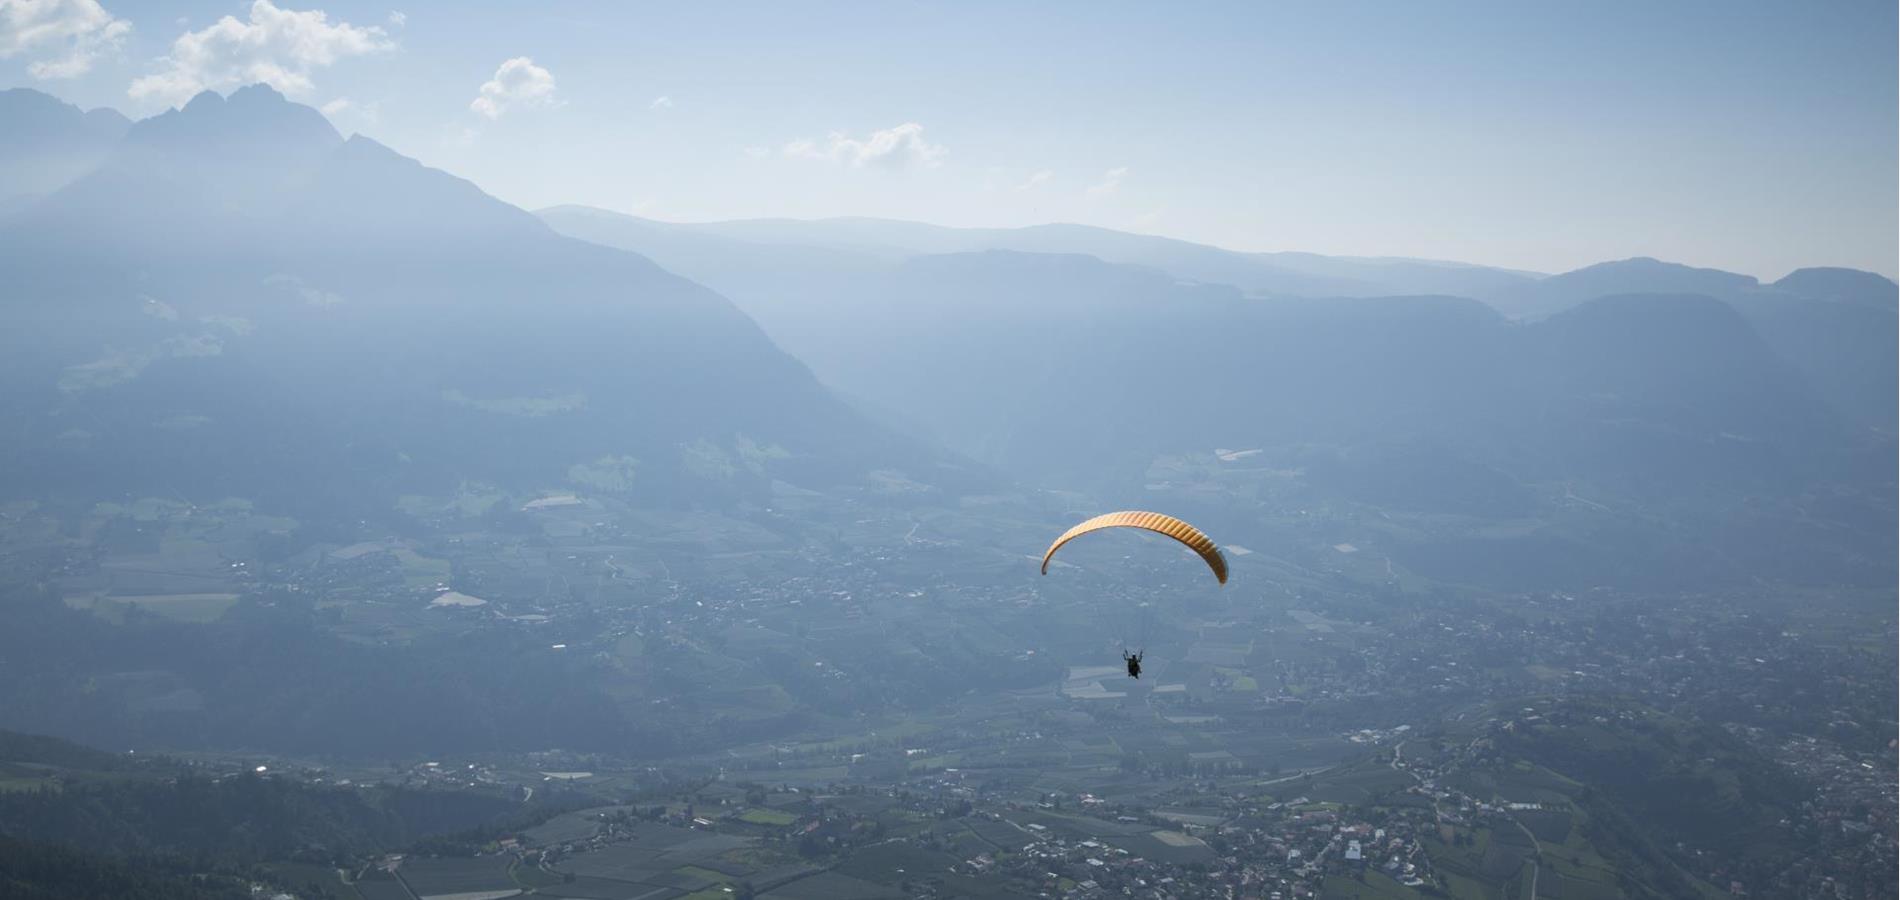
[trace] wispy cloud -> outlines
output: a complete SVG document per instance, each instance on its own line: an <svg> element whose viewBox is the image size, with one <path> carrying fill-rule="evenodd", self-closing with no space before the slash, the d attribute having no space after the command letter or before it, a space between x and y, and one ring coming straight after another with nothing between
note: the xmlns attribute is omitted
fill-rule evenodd
<svg viewBox="0 0 1900 900"><path fill-rule="evenodd" d="M279 8L268 0L253 0L246 22L228 15L201 31L188 31L175 40L168 54L160 60L160 71L133 80L128 92L133 99L152 99L177 104L206 89L223 90L261 81L287 94L302 95L312 90L311 74L344 58L391 50L396 45L379 26L358 27L342 21L332 24L322 10L299 11Z"/></svg>
<svg viewBox="0 0 1900 900"><path fill-rule="evenodd" d="M72 78L88 73L96 56L118 49L132 29L131 23L110 14L95 0L0 0L0 59L9 59L19 55L37 56L50 53L52 58L35 59L27 64L27 72L36 79L48 80Z"/></svg>
<svg viewBox="0 0 1900 900"><path fill-rule="evenodd" d="M555 80L548 70L535 64L530 57L523 56L510 59L502 63L492 79L480 86L478 96L471 102L470 109L491 120L498 118L512 108L531 108L557 105Z"/></svg>
<svg viewBox="0 0 1900 900"><path fill-rule="evenodd" d="M1053 173L1049 170L1041 170L1034 173L1016 187L1018 191L1030 190L1041 186L1053 177Z"/></svg>
<svg viewBox="0 0 1900 900"><path fill-rule="evenodd" d="M663 95L655 98L649 105L649 108L655 110L672 108L674 103L669 96Z"/></svg>
<svg viewBox="0 0 1900 900"><path fill-rule="evenodd" d="M1117 167L1107 171L1102 181L1087 188L1087 193L1091 195L1105 195L1115 193L1119 189L1129 172L1129 167Z"/></svg>
<svg viewBox="0 0 1900 900"><path fill-rule="evenodd" d="M358 102L347 97L337 97L318 107L323 113L334 121L341 117L346 119L356 126L372 126L379 123L380 101Z"/></svg>
<svg viewBox="0 0 1900 900"><path fill-rule="evenodd" d="M912 122L874 132L863 141L835 131L822 144L809 140L792 141L784 146L783 153L790 157L832 161L855 168L874 167L896 169L914 165L936 167L948 152L943 146L930 143L923 137L923 125Z"/></svg>

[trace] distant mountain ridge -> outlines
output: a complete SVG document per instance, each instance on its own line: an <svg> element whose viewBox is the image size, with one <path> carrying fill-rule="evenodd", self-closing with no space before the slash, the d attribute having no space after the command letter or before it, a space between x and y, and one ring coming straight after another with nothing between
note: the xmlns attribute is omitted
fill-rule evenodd
<svg viewBox="0 0 1900 900"><path fill-rule="evenodd" d="M1654 263L1612 264L1574 278L1613 291L1545 316L1515 321L1478 299L1444 296L1273 298L1152 266L1113 264L1091 254L995 249L892 257L890 249L839 240L824 245L763 242L800 235L786 223L749 224L737 234L706 235L598 213L543 213L559 231L644 249L720 286L826 382L878 409L894 409L952 448L1044 484L1093 492L1135 505L1177 487L1156 460L1205 458L1215 448L1260 448L1277 504L1324 505L1344 498L1387 510L1488 521L1540 520L1569 508L1602 515L1605 500L1651 507L1665 531L1638 539L1650 523L1624 520L1585 543L1549 532L1511 540L1435 538L1404 554L1444 578L1483 576L1517 584L1538 570L1584 580L1675 570L1684 578L1719 577L1654 547L1654 540L1688 540L1704 562L1737 545L1754 548L1747 564L1815 579L1829 564L1862 579L1891 553L1856 541L1855 562L1838 561L1821 531L1790 533L1774 511L1811 491L1856 495L1839 510L1859 522L1880 516L1859 491L1880 473L1893 410L1878 413L1878 355L1892 353L1891 334L1852 323L1878 310L1763 291L1751 279ZM1195 514L1244 536L1258 520L1210 499ZM1643 290L1645 270L1686 291ZM1705 295L1711 285L1732 291L1735 301ZM1566 500L1573 487L1599 499Z"/></svg>
<svg viewBox="0 0 1900 900"><path fill-rule="evenodd" d="M1894 293L1894 282L1877 274L1842 268L1803 268L1768 286L1751 276L1642 257L1600 263L1553 275L1460 262L1392 257L1331 256L1304 252L1238 252L1176 239L1075 224L1051 224L1012 228L960 228L897 220L850 217L805 220L772 218L703 222L669 222L643 218L580 205L558 205L535 213L561 232L622 247L651 240L663 265L675 254L706 246L797 247L888 261L919 255L994 250L1091 255L1111 263L1148 266L1185 278L1229 285L1265 296L1381 296L1438 293L1481 299L1511 316L1542 316L1595 297L1624 293L1694 293L1724 298L1758 289L1772 289L1796 296L1831 300L1876 298Z"/></svg>
<svg viewBox="0 0 1900 900"><path fill-rule="evenodd" d="M0 215L25 206L94 169L132 124L123 115L105 108L84 111L37 91L17 88L0 91L0 120L9 126L0 130Z"/></svg>
<svg viewBox="0 0 1900 900"><path fill-rule="evenodd" d="M1598 297L1631 294L1708 296L1728 302L1834 406L1861 424L1894 434L1897 396L1890 373L1896 364L1894 282L1875 274L1842 269L1803 269L1769 286L1750 276L1641 258L1599 264L1552 276L1433 261L1342 258L1295 253L1241 254L1178 241L1065 224L1015 229L963 229L866 219L791 220L769 219L697 224L663 223L590 208L568 206L543 210L538 214L560 233L649 255L662 265L717 288L738 303L801 356L797 331L859 281L879 278L904 260L922 255L998 250L1086 255L1112 263L1140 266L1179 279L1228 286L1245 295L1287 298L1443 295L1477 299L1515 319L1542 319Z"/></svg>
<svg viewBox="0 0 1900 900"><path fill-rule="evenodd" d="M1817 554L1846 553L1843 571L1881 565L1892 547L1828 545L1790 522L1877 522L1882 496L1865 488L1894 439L1892 281L1843 270L1804 270L1766 287L1750 277L1638 258L1547 277L1439 262L1251 254L1077 225L972 230L862 219L673 225L572 207L530 215L360 136L345 140L316 112L254 87L133 124L89 173L0 218L0 275L13 289L0 313L0 409L25 437L0 447L0 486L15 494L155 491L335 505L323 514L359 518L402 494L442 494L467 481L527 491L586 488L679 505L765 500L775 484L853 485L882 470L966 477L933 442L1048 483L1132 501L1179 483L1166 461L1223 447L1263 448L1297 488L1262 504L1354 502L1418 513L1510 522L1536 511L1604 503L1568 495L1576 483L1656 508L1644 522L1711 541L1732 526L1811 576ZM873 422L857 410L891 410L919 440Z"/></svg>
<svg viewBox="0 0 1900 900"><path fill-rule="evenodd" d="M1851 269L1835 267L1800 268L1771 285L1776 291L1796 296L1839 301L1865 305L1878 309L1890 309L1900 302L1900 286L1893 281L1877 274Z"/></svg>
<svg viewBox="0 0 1900 900"><path fill-rule="evenodd" d="M903 221L848 217L816 220L762 219L706 223L666 223L577 206L556 206L536 213L563 233L604 238L617 226L645 231L664 266L672 264L664 247L679 247L684 236L757 245L799 246L886 260L920 254L1000 250L1091 255L1106 261L1161 269L1182 278L1232 285L1248 292L1268 296L1369 296L1414 293L1465 293L1500 289L1533 279L1530 274L1467 264L1393 258L1330 257L1307 253L1242 253L1166 237L1134 234L1086 225L1052 224L1013 228L955 228ZM617 237L623 246L630 235Z"/></svg>
<svg viewBox="0 0 1900 900"><path fill-rule="evenodd" d="M205 91L184 106L133 124L97 169L12 217L19 238L52 247L83 245L88 251L149 254L167 258L187 254L305 254L319 249L359 251L388 240L415 236L500 239L549 236L548 229L532 216L487 195L471 183L420 165L359 134L345 140L317 110L288 101L262 84L234 91L229 98Z"/></svg>
<svg viewBox="0 0 1900 900"><path fill-rule="evenodd" d="M180 108L133 124L94 170L0 221L0 279L13 286L3 302L5 413L29 435L0 447L10 491L175 489L260 497L318 494L378 505L405 491L427 493L469 478L533 489L562 487L605 465L654 503L762 495L772 478L849 481L870 469L934 467L933 451L872 424L835 398L724 299L635 255L557 236L538 220L460 179L423 166L361 136L345 140L316 112L257 85L223 97L206 92Z"/></svg>

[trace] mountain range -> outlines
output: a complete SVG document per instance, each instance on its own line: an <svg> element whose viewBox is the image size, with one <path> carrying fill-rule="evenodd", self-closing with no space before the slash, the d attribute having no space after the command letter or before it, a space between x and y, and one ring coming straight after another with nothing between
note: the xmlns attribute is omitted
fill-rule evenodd
<svg viewBox="0 0 1900 900"><path fill-rule="evenodd" d="M1408 541L1415 560L1519 558L1523 570L1564 568L1585 579L1647 557L1638 567L1693 578L1683 558L1804 572L1803 578L1875 577L1888 560L1895 402L1895 284L1870 273L1805 269L1769 286L1739 275L1636 258L1552 276L1435 263L1300 257L1302 282L1256 255L1075 226L983 231L865 220L766 220L679 226L571 206L539 213L560 232L643 253L728 295L831 386L965 454L1036 482L1115 497L1117 503L1200 503L1206 492L1166 493L1198 481L1157 475L1156 460L1247 450L1220 478L1257 466L1285 477L1257 479L1241 492L1276 498L1197 510L1243 536L1276 509L1350 500L1390 513L1469 517L1471 528L1430 527L1437 537ZM1356 297L1377 276L1410 293ZM1445 544L1445 533L1477 537L1468 555ZM1498 521L1545 522L1499 538ZM1652 557L1647 549L1688 537L1687 545Z"/></svg>
<svg viewBox="0 0 1900 900"><path fill-rule="evenodd" d="M12 497L241 496L306 516L373 520L404 494L446 494L474 482L528 495L584 489L667 506L764 500L775 482L851 490L883 471L938 485L997 485L997 477L1087 492L1103 503L1182 502L1270 541L1273 521L1314 506L1442 518L1391 540L1415 559L1570 556L1579 574L1640 556L1653 574L1693 557L1711 566L1822 580L1892 568L1895 283L1870 273L1807 268L1769 285L1746 276L1637 258L1551 275L1424 260L1247 253L1078 225L976 230L870 219L669 224L574 206L527 213L359 135L345 139L318 113L259 85L131 123L17 90L0 101L9 158L57 158L57 146L86 150L7 189L18 199L0 219L0 275L6 282L0 408L17 431L0 450L0 489Z"/></svg>
<svg viewBox="0 0 1900 900"><path fill-rule="evenodd" d="M692 224L666 223L584 207L566 206L541 210L540 217L565 234L641 253L734 299L775 337L815 366L823 363L802 353L791 332L808 328L853 281L882 271L903 260L926 255L992 250L1086 255L1108 263L1163 272L1174 280L1229 287L1243 295L1266 299L1446 295L1480 300L1511 319L1538 320L1598 297L1630 293L1713 296L1736 308L1785 361L1797 368L1835 410L1865 425L1893 432L1896 403L1894 335L1900 292L1893 281L1872 273L1830 268L1802 269L1768 285L1746 275L1640 258L1602 263L1555 275L1425 260L1337 257L1298 253L1241 253L1169 239L1074 225L1053 225L1016 229L964 229L874 219L754 220Z"/></svg>
<svg viewBox="0 0 1900 900"><path fill-rule="evenodd" d="M97 167L131 126L130 120L114 110L102 108L84 112L49 95L28 89L0 90L0 121L9 125L0 135L0 214L25 206L38 198L78 178Z"/></svg>
<svg viewBox="0 0 1900 900"><path fill-rule="evenodd" d="M93 168L0 220L0 275L8 289L0 405L18 429L4 447L4 488L11 496L144 494L257 497L298 508L314 502L385 511L398 493L442 493L463 482L493 483L526 493L585 484L661 503L761 497L773 477L817 485L850 481L873 469L933 467L939 455L854 413L725 299L634 254L559 236L534 217L359 135L344 140L319 113L259 85L223 97L207 91L180 108L130 125ZM46 126L16 142L49 144L91 118L67 106Z"/></svg>

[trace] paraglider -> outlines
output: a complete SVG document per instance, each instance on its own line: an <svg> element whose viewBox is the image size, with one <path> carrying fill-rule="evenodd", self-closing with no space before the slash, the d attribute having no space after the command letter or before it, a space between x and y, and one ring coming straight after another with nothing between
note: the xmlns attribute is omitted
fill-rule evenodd
<svg viewBox="0 0 1900 900"><path fill-rule="evenodd" d="M1079 536L1102 529L1121 527L1137 528L1163 535L1181 543L1201 557L1221 584L1225 584L1228 573L1227 563L1216 544L1203 532L1182 520L1159 513L1140 511L1122 511L1097 516L1072 527L1055 540L1043 556L1041 571L1046 576L1053 555L1065 544Z"/></svg>
<svg viewBox="0 0 1900 900"><path fill-rule="evenodd" d="M1042 557L1041 572L1046 575L1054 554L1068 542L1084 534L1103 529L1124 527L1141 529L1166 536L1184 545L1200 557L1212 571L1220 584L1225 585L1228 573L1227 562L1212 539L1198 529L1182 520L1159 513L1140 511L1122 511L1094 517L1071 528L1054 541ZM1129 677L1139 679L1144 650L1139 648L1132 654L1124 647L1122 655Z"/></svg>

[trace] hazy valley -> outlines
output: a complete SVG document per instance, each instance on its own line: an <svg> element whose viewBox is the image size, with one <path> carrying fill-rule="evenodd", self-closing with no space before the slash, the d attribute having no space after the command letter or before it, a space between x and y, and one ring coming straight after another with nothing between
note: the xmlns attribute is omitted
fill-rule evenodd
<svg viewBox="0 0 1900 900"><path fill-rule="evenodd" d="M249 896L250 885L345 898L556 896L577 898L1142 896L1515 897L1893 896L1896 285L1871 272L1804 268L1775 281L1636 258L1551 275L1439 261L1249 252L1082 226L966 230L868 218L671 224L576 206L524 212L258 85L136 121L16 89L0 100L0 605L0 831L11 884L59 897L61 872L183 896ZM1235 573L1223 588L1155 541L1080 543L1044 578L1036 554L1077 518L1120 508L1167 509L1218 535ZM1116 652L1132 644L1150 655L1143 681L1123 679Z"/></svg>

